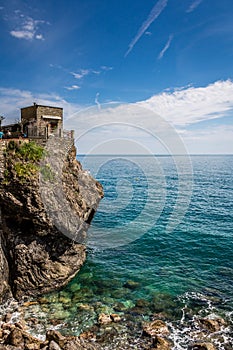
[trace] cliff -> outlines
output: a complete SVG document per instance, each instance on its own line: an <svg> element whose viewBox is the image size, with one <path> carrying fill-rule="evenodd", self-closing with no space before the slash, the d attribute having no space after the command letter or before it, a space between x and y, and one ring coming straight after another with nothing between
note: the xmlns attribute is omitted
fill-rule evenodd
<svg viewBox="0 0 233 350"><path fill-rule="evenodd" d="M25 296L36 296L63 287L78 272L85 260L85 244L86 232L103 193L102 186L87 173L76 159L76 149L70 140L52 138L44 148L32 143L17 144L10 141L3 154L4 158L4 176L1 180L0 187L0 237L1 241L0 250L0 302L3 302L12 295L18 300Z"/></svg>

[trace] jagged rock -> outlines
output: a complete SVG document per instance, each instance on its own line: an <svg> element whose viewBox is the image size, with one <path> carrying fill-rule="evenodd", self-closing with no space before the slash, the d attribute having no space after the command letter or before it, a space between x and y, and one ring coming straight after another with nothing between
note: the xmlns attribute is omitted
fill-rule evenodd
<svg viewBox="0 0 233 350"><path fill-rule="evenodd" d="M153 349L160 350L170 350L172 349L172 345L171 342L166 339L163 338L159 336L155 336L155 338L153 344Z"/></svg>
<svg viewBox="0 0 233 350"><path fill-rule="evenodd" d="M48 330L46 334L46 340L50 342L53 341L58 344L61 348L63 348L66 341L66 338L65 337L61 335L61 333L55 330Z"/></svg>
<svg viewBox="0 0 233 350"><path fill-rule="evenodd" d="M166 335L170 333L167 326L163 321L159 320L155 320L149 323L145 323L143 326L143 331L144 335L148 335L152 337L159 335L163 335L162 336Z"/></svg>
<svg viewBox="0 0 233 350"><path fill-rule="evenodd" d="M195 343L188 346L188 350L216 350L215 346L211 343L203 342L204 343L199 342L201 343Z"/></svg>
<svg viewBox="0 0 233 350"><path fill-rule="evenodd" d="M49 345L49 350L61 350L61 348L56 342L52 340Z"/></svg>
<svg viewBox="0 0 233 350"><path fill-rule="evenodd" d="M204 319L199 319L199 323L202 324L200 325L209 331L212 332L216 332L220 330L223 326L226 326L226 323L224 319L220 318L209 319L207 318L202 318Z"/></svg>
<svg viewBox="0 0 233 350"><path fill-rule="evenodd" d="M30 296L34 297L60 288L68 283L77 273L85 260L85 242L86 232L103 193L101 185L86 172L82 170L81 164L76 160L76 150L74 146L67 152L66 146L63 139L58 140L53 139L46 152L50 157L52 173L52 180L41 179L39 172L23 180L15 173L14 164L20 159L14 159L15 155L7 154L5 161L8 172L7 181L0 182L0 267L0 303L5 301L12 294L18 300L25 296ZM52 154L53 150L57 151L56 155ZM23 165L28 164L25 160ZM55 182L60 178L60 182Z"/></svg>
<svg viewBox="0 0 233 350"><path fill-rule="evenodd" d="M14 328L9 335L6 340L6 344L12 345L15 346L21 346L23 349L24 343L24 341L22 332L23 331L18 328Z"/></svg>
<svg viewBox="0 0 233 350"><path fill-rule="evenodd" d="M7 337L4 343L6 345L12 345L10 346L20 347L20 349L24 349L31 350L29 349L38 350L40 349L43 342L32 336L23 329L18 327L13 326L12 330L11 331Z"/></svg>

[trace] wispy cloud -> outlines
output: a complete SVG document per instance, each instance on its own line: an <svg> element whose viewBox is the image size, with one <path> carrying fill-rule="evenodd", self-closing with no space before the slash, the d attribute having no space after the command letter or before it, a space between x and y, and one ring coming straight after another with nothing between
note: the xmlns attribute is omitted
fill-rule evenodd
<svg viewBox="0 0 233 350"><path fill-rule="evenodd" d="M168 0L159 0L152 9L149 15L145 21L143 23L139 29L138 32L129 45L129 47L125 55L125 57L130 53L135 45L141 37L149 27L158 17L165 8L167 5Z"/></svg>
<svg viewBox="0 0 233 350"><path fill-rule="evenodd" d="M99 94L100 96L99 91L97 94L96 92L95 103L98 107L99 111L101 109L101 105L99 101Z"/></svg>
<svg viewBox="0 0 233 350"><path fill-rule="evenodd" d="M65 89L70 90L68 91L76 90L80 89L80 86L76 85L72 85L72 86L65 87Z"/></svg>
<svg viewBox="0 0 233 350"><path fill-rule="evenodd" d="M230 112L233 113L233 81L229 80L224 81L219 81L204 87L189 87L182 90L176 90L172 92L166 92L156 95L145 101L139 102L139 104L153 111L166 119L172 124L179 127L185 127L189 125L218 118L225 116Z"/></svg>
<svg viewBox="0 0 233 350"><path fill-rule="evenodd" d="M71 73L74 77L76 79L82 79L83 77L88 75L89 73L90 75L90 70L86 69L81 69L78 73L74 72L71 72Z"/></svg>
<svg viewBox="0 0 233 350"><path fill-rule="evenodd" d="M25 16L18 10L17 9L18 12L15 11L16 15L18 16L17 19L18 24L17 24L15 29L10 31L11 36L12 36L18 39L33 40L33 39L40 40L44 40L44 37L40 31L40 25L46 23L45 21L41 20L36 20L30 17L26 16Z"/></svg>
<svg viewBox="0 0 233 350"><path fill-rule="evenodd" d="M200 5L203 0L195 0L189 7L186 12L189 13L193 11Z"/></svg>
<svg viewBox="0 0 233 350"><path fill-rule="evenodd" d="M106 66L104 65L100 67L102 71L109 71L113 70L113 67L109 66Z"/></svg>
<svg viewBox="0 0 233 350"><path fill-rule="evenodd" d="M166 44L159 54L158 57L159 60L162 59L165 53L169 48L173 39L174 35L172 34L171 34L168 39L167 43Z"/></svg>
<svg viewBox="0 0 233 350"><path fill-rule="evenodd" d="M80 80L86 76L91 75L89 74L99 75L103 72L111 71L114 68L112 67L106 66L102 66L98 69L81 69L77 71L79 72L70 72L71 76L72 74L74 78Z"/></svg>

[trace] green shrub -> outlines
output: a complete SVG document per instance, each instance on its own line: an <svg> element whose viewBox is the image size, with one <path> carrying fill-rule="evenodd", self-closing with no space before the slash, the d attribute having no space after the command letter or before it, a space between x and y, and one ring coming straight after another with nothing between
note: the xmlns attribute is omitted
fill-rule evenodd
<svg viewBox="0 0 233 350"><path fill-rule="evenodd" d="M16 171L17 177L19 177L21 179L25 179L30 178L35 175L37 174L38 170L38 166L32 163L28 163L16 162L14 165L14 170Z"/></svg>
<svg viewBox="0 0 233 350"><path fill-rule="evenodd" d="M30 142L28 143L24 143L18 148L17 153L19 153L20 156L21 154L22 159L26 160L27 161L33 161L35 162L40 161L43 156L44 150L45 149L41 146L40 146L34 142Z"/></svg>

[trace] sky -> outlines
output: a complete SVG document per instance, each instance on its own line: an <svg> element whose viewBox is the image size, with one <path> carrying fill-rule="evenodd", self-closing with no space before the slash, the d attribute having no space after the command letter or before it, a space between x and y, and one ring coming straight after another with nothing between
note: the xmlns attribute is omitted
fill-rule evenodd
<svg viewBox="0 0 233 350"><path fill-rule="evenodd" d="M5 123L13 122L20 117L20 108L36 103L64 107L65 127L75 129L79 151L83 153L101 151L101 145L106 144L109 152L115 152L114 140L126 140L125 146L130 153L141 152L134 144L130 149L128 141L139 145L143 154L144 147L153 153L163 152L157 141L160 136L158 123L173 131L182 141L189 154L233 154L233 0L85 0L23 0L0 1L0 114L6 117ZM169 144L170 131L160 141L164 148ZM129 114L128 104L133 107ZM113 114L109 109L117 108ZM139 110L135 114L135 106ZM126 116L122 120L122 113Z"/></svg>

